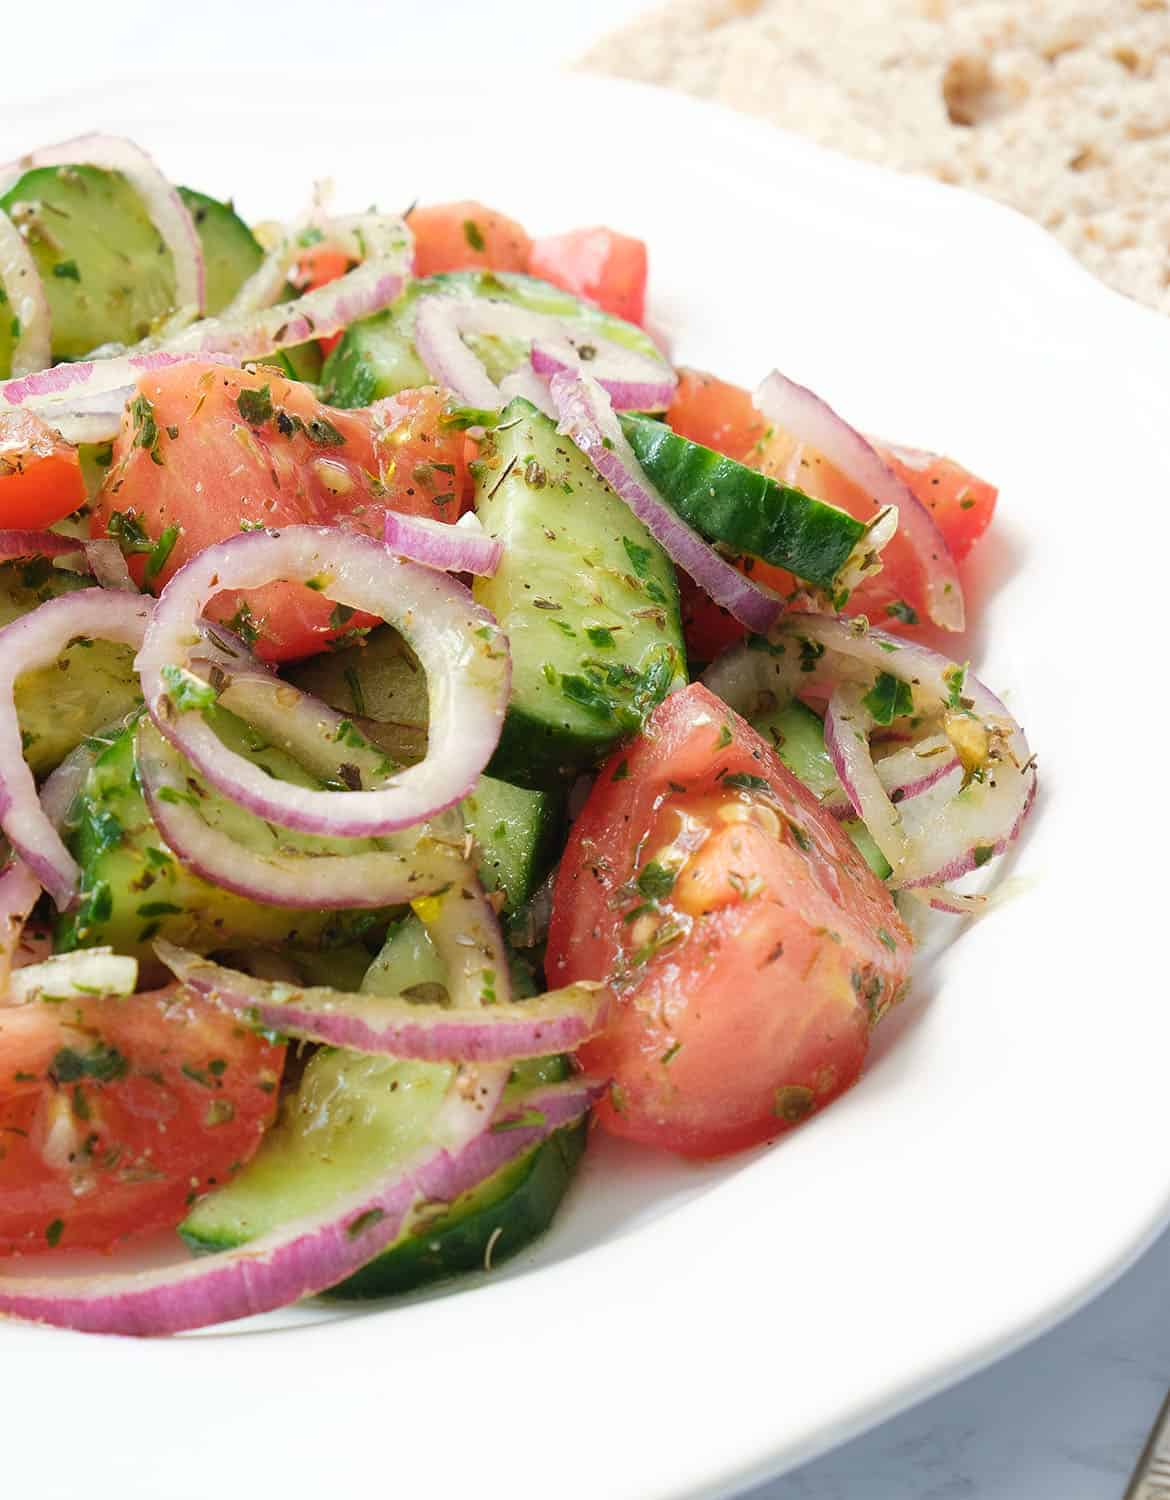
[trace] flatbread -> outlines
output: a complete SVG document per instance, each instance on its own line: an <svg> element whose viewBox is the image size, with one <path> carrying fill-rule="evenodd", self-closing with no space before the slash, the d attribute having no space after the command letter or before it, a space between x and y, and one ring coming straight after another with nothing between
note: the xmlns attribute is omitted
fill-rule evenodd
<svg viewBox="0 0 1170 1500"><path fill-rule="evenodd" d="M677 0L602 41L583 62L589 69L662 84L730 105L852 155L974 189L1023 211L1045 226L1091 270L1120 292L1170 313L1170 0L768 0Z"/></svg>

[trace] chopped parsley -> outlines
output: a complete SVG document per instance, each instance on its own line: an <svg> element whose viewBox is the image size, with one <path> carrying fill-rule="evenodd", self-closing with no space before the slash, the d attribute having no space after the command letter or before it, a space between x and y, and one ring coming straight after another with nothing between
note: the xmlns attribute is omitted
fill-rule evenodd
<svg viewBox="0 0 1170 1500"><path fill-rule="evenodd" d="M253 426L261 426L273 419L274 411L270 387L267 383L258 389L246 388L241 389L237 398L237 407L243 420Z"/></svg>
<svg viewBox="0 0 1170 1500"><path fill-rule="evenodd" d="M474 219L464 219L462 226L464 236L469 248L478 253L482 253L486 247L482 232Z"/></svg>
<svg viewBox="0 0 1170 1500"><path fill-rule="evenodd" d="M664 899L672 892L676 879L676 873L656 861L650 861L637 876L636 885L641 894L652 901Z"/></svg>
<svg viewBox="0 0 1170 1500"><path fill-rule="evenodd" d="M889 673L880 672L873 687L864 697L862 702L876 723L882 725L890 725L894 719L913 714L913 700L910 685Z"/></svg>
<svg viewBox="0 0 1170 1500"><path fill-rule="evenodd" d="M58 1084L71 1084L87 1078L100 1083L116 1081L127 1074L129 1067L127 1060L117 1049L100 1040L87 1052L83 1053L68 1047L59 1050L54 1057L49 1070L51 1079Z"/></svg>
<svg viewBox="0 0 1170 1500"><path fill-rule="evenodd" d="M910 604L903 600L895 600L886 606L887 615L909 625L915 625L919 623L919 617L917 612Z"/></svg>

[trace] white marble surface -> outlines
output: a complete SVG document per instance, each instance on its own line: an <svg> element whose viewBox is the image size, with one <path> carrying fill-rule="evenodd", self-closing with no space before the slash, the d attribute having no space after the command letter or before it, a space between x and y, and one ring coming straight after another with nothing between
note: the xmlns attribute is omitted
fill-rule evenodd
<svg viewBox="0 0 1170 1500"><path fill-rule="evenodd" d="M1120 1282L1084 1311L1038 1342L941 1395L782 1479L752 1491L748 1500L1117 1500L1170 1380L1170 1236L1163 1238ZM113 6L94 6L90 0L56 0L51 15L42 7L18 7L6 19L6 56L51 59L51 74L8 67L2 109L6 135L19 116L20 99L94 85L118 75L211 69L234 72L313 62L320 69L321 89L316 101L286 100L294 130L299 107L330 109L333 88L343 100L346 75L355 66L367 74L383 56L388 73L402 65L414 71L506 71L518 85L525 70L570 60L602 32L643 8L639 0L593 0L579 6L560 0L416 0L333 0L327 7L298 0L241 5L238 0L207 0L195 11L163 8L154 0L117 0Z"/></svg>

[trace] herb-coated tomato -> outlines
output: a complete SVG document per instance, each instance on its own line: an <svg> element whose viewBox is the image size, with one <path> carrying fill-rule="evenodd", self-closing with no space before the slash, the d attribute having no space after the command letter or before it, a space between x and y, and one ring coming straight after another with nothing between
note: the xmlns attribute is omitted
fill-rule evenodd
<svg viewBox="0 0 1170 1500"><path fill-rule="evenodd" d="M607 761L573 830L555 884L547 958L549 983L610 979L620 999L608 1031L580 1050L587 1071L613 1080L599 1117L614 1133L689 1155L715 1155L767 1140L807 1117L849 1087L861 1070L872 1026L903 991L911 961L911 939L889 895L839 827L753 730L699 683L669 696L655 711L641 736Z"/></svg>
<svg viewBox="0 0 1170 1500"><path fill-rule="evenodd" d="M648 262L646 245L643 241L600 226L542 238L533 242L528 268L531 274L593 302L611 314L639 325L644 321Z"/></svg>
<svg viewBox="0 0 1170 1500"><path fill-rule="evenodd" d="M308 387L265 367L249 372L191 361L145 375L123 418L111 466L97 498L91 527L95 535L115 534L129 552L136 577L158 592L179 566L207 546L248 529L300 523L337 524L381 537L386 509L455 521L468 491L465 436L442 425L445 394L434 387L407 391L367 409L344 411L321 405ZM282 661L310 654L370 620L349 615L302 584L281 582L244 593L226 592L214 600L207 613L239 631L265 660Z"/></svg>
<svg viewBox="0 0 1170 1500"><path fill-rule="evenodd" d="M453 203L415 206L405 218L415 238L414 273L420 278L443 272L478 268L502 271L525 271L528 267L531 242L525 230L516 222L476 201L462 201Z"/></svg>
<svg viewBox="0 0 1170 1500"><path fill-rule="evenodd" d="M684 370L667 421L683 436L796 486L867 521L875 514L872 501L813 449L805 448L798 457L795 481L790 472L795 448L790 438L768 426L744 389L694 370ZM933 516L953 557L961 561L990 523L998 490L951 459L920 451L876 443L879 453ZM865 615L884 628L908 628L927 621L922 567L902 536L896 536L883 553L883 568L851 596L849 611ZM725 647L744 637L744 629L682 575L680 579L681 606L688 648L697 661L710 661ZM784 595L797 586L791 573L752 561L752 577Z"/></svg>
<svg viewBox="0 0 1170 1500"><path fill-rule="evenodd" d="M0 414L0 528L31 529L43 528L68 515L84 503L86 496L77 450L64 442L48 427L30 412L13 411Z"/></svg>
<svg viewBox="0 0 1170 1500"><path fill-rule="evenodd" d="M230 1178L254 1153L275 1112L285 1049L263 1040L222 1009L171 988L153 994L0 1007L0 1254L63 1247L106 1249L129 1236L178 1224L193 1197Z"/></svg>

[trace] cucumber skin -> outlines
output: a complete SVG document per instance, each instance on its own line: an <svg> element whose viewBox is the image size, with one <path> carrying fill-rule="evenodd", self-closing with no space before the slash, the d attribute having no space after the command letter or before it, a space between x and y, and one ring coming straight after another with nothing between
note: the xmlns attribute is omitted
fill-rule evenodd
<svg viewBox="0 0 1170 1500"><path fill-rule="evenodd" d="M456 1202L447 1213L394 1246L325 1295L332 1301L370 1300L418 1290L466 1272L484 1269L490 1245L492 1267L523 1250L549 1228L584 1154L589 1121L583 1120L565 1127Z"/></svg>
<svg viewBox="0 0 1170 1500"><path fill-rule="evenodd" d="M842 511L673 432L667 425L644 416L621 416L620 423L637 459L670 507L708 540L791 571L795 576L828 592L865 530L864 524Z"/></svg>
<svg viewBox="0 0 1170 1500"><path fill-rule="evenodd" d="M362 407L403 390L432 383L431 377L415 351L412 334L415 302L426 295L506 301L538 312L550 313L658 360L663 356L644 331L540 280L520 273L469 271L439 274L411 283L391 307L351 326L325 364L322 379L327 403L342 408ZM490 366L496 363L504 341L468 339ZM495 379L526 357L526 351L513 351L514 355L489 371Z"/></svg>

